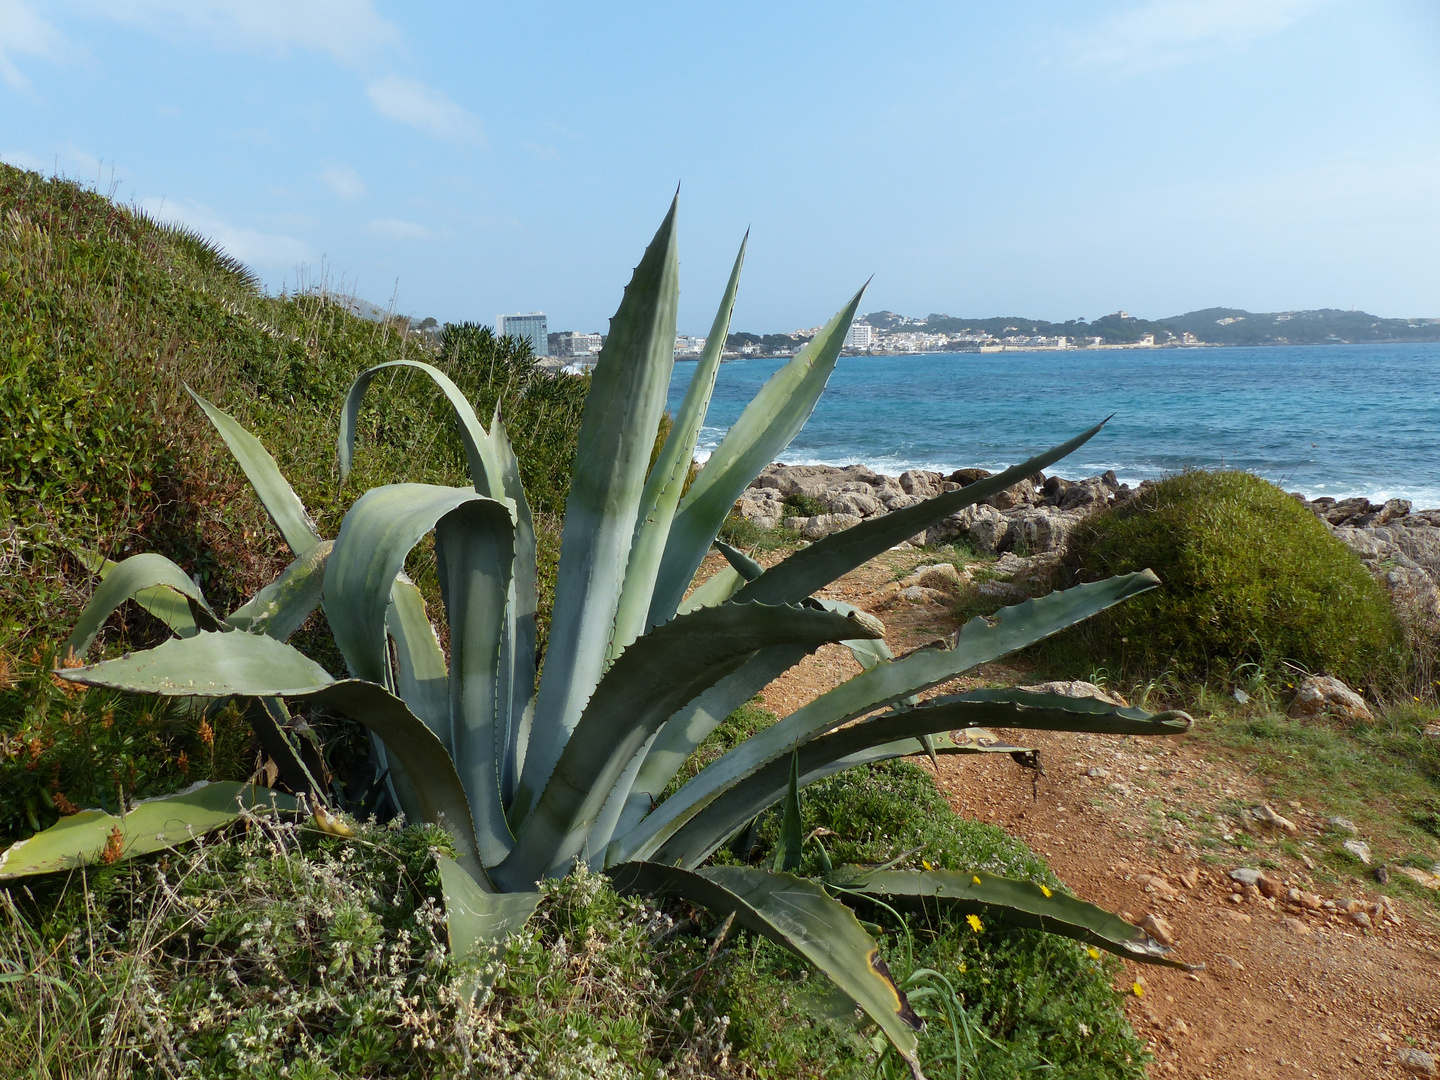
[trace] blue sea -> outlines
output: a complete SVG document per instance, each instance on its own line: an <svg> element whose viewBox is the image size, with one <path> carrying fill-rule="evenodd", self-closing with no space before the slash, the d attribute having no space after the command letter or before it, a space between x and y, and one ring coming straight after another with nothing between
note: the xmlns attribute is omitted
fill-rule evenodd
<svg viewBox="0 0 1440 1080"><path fill-rule="evenodd" d="M1130 484L1192 468L1241 468L1308 496L1407 498L1419 509L1440 507L1440 343L1422 344L1008 352L841 358L810 421L779 459L788 464L863 464L892 476L912 467L945 471L976 465L996 472L1057 444L1113 413L1114 417L1094 439L1050 471L1072 479L1112 470ZM706 455L783 359L742 359L723 363L697 456ZM671 410L677 409L696 364L677 363L670 391Z"/></svg>

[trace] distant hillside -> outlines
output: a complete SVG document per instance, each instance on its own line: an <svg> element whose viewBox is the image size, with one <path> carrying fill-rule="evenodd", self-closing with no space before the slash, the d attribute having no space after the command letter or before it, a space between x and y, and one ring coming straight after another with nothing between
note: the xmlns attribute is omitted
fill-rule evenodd
<svg viewBox="0 0 1440 1080"><path fill-rule="evenodd" d="M1365 312L1334 309L1263 313L1254 313L1242 309L1208 308L1161 320L1138 319L1120 311L1091 321L1075 320L1057 323L1020 316L968 318L933 313L922 319L908 318L889 311L876 311L863 318L880 333L880 340L895 334L942 334L950 336L980 336L1002 340L1009 336L1046 337L1066 336L1075 344L1098 338L1105 344L1131 344L1151 334L1157 344L1179 342L1188 333L1200 344L1259 345L1429 341L1440 341L1440 319L1385 319Z"/></svg>

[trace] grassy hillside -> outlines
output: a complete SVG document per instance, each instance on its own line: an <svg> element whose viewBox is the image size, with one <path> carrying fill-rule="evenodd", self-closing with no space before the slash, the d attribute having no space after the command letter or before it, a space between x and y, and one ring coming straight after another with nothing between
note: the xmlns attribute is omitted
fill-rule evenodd
<svg viewBox="0 0 1440 1080"><path fill-rule="evenodd" d="M355 472L342 490L336 465L336 418L345 389L362 368L394 359L426 360L449 373L486 418L499 400L541 521L542 553L553 562L585 382L537 375L525 347L498 341L482 326L449 327L438 345L409 332L405 320L367 322L322 292L268 297L245 268L193 233L156 223L75 184L0 165L0 842L54 817L53 801L90 805L172 789L184 780L250 771L244 722L212 725L209 740L164 709L98 693L74 698L50 684L46 673L94 583L71 555L85 548L117 560L144 550L167 555L200 580L212 604L226 612L280 571L291 556L227 452L183 388L188 385L252 429L275 457L325 535L335 535L345 506L365 487L400 480L465 483L464 453L428 379L403 372L378 377L359 421ZM102 650L154 640L158 627L133 610L99 645Z"/></svg>

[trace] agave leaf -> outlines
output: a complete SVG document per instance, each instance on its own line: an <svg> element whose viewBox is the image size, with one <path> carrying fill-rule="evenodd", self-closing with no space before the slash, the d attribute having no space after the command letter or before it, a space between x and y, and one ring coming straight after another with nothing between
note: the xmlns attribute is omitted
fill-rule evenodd
<svg viewBox="0 0 1440 1080"><path fill-rule="evenodd" d="M737 600L758 600L768 603L790 603L807 596L871 559L944 518L1024 480L1073 452L1100 431L1108 418L1074 438L1001 473L955 491L948 492L912 506L869 519L801 549L746 586L736 595Z"/></svg>
<svg viewBox="0 0 1440 1080"><path fill-rule="evenodd" d="M418 484L398 484L373 488L360 497L346 514L326 568L324 590L327 616L336 642L353 676L385 685L393 684L386 646L386 618L393 587L409 552L446 514L467 503L487 501L472 489Z"/></svg>
<svg viewBox="0 0 1440 1080"><path fill-rule="evenodd" d="M759 651L738 669L690 702L668 719L648 748L641 766L631 782L619 820L611 828L611 836L626 836L651 810L662 793L690 755L729 715L802 659L816 650L816 646L784 644Z"/></svg>
<svg viewBox="0 0 1440 1080"><path fill-rule="evenodd" d="M446 909L448 940L452 957L462 959L474 951L499 945L509 936L522 928L537 907L542 895L538 892L495 893L487 881L479 882L454 860L440 855L437 860ZM468 1002L481 988L488 988L497 973L494 966L476 971L462 988L462 995Z"/></svg>
<svg viewBox="0 0 1440 1080"><path fill-rule="evenodd" d="M450 750L452 743L450 716L450 680L447 660L428 615L424 599L419 590L402 571L393 584L385 618L386 629L394 646L395 688L398 694Z"/></svg>
<svg viewBox="0 0 1440 1080"><path fill-rule="evenodd" d="M143 593L158 604L165 603L162 588L184 597L191 608L191 626L214 630L219 624L198 586L179 566L162 556L154 554L139 554L117 563L105 574L66 644L66 649L79 657L84 654L107 619L122 603ZM177 618L175 622L182 626L183 622Z"/></svg>
<svg viewBox="0 0 1440 1080"><path fill-rule="evenodd" d="M183 697L268 697L316 690L335 682L325 670L291 646L267 636L244 633L201 632L192 637L169 640L153 648L77 668L56 670L55 674L73 682L134 692Z"/></svg>
<svg viewBox="0 0 1440 1080"><path fill-rule="evenodd" d="M800 788L799 755L798 750L792 752L789 765L789 776L784 803L779 842L777 846L775 869L790 873L797 871L801 862L803 843L803 823L799 792Z"/></svg>
<svg viewBox="0 0 1440 1080"><path fill-rule="evenodd" d="M785 752L851 720L945 682L970 669L1024 647L1159 583L1158 578L1148 570L1049 594L997 612L993 622L978 617L963 627L949 648L922 649L898 660L880 663L822 695L710 764L619 841L617 859L649 858L670 835L726 789Z"/></svg>
<svg viewBox="0 0 1440 1080"><path fill-rule="evenodd" d="M475 876L483 876L471 814L462 784L444 745L402 701L382 686L361 680L335 681L320 667L293 647L264 635L241 633L201 633L192 638L172 640L150 650L83 667L56 671L57 675L83 684L168 696L295 698L310 700L352 716L382 740L409 777L424 778L414 789L423 820L444 822L455 835L462 861Z"/></svg>
<svg viewBox="0 0 1440 1080"><path fill-rule="evenodd" d="M946 715L952 718L952 728L980 724L993 727L1135 735L1162 735L1183 734L1191 728L1192 718L1184 711L1166 711L1153 715L1139 708L1112 705L1099 699L1005 688L972 690L958 695L948 695L929 700L915 711L937 716Z"/></svg>
<svg viewBox="0 0 1440 1080"><path fill-rule="evenodd" d="M482 861L488 866L501 862L513 845L501 797L500 766L506 749L501 712L510 702L502 699L500 664L514 553L514 519L508 505L486 499L465 503L444 515L436 526L436 560L450 628L450 706L451 750L456 770L462 778L472 812Z"/></svg>
<svg viewBox="0 0 1440 1080"><path fill-rule="evenodd" d="M730 566L726 566L708 578L698 586L682 601L677 610L677 614L685 614L705 606L715 606L726 601L744 585L745 579Z"/></svg>
<svg viewBox="0 0 1440 1080"><path fill-rule="evenodd" d="M1106 732L1137 735L1168 735L1186 732L1191 719L1181 712L1153 716L1140 710L1106 705L1095 700L1032 694L1028 704L1005 700L971 700L961 696L881 714L837 729L803 743L797 752L802 787L849 766L878 758L865 755L873 748L909 745L908 753L917 749L914 740L922 736L987 726ZM788 765L783 754L776 754L757 769L725 788L667 841L646 856L664 863L693 867L704 861L726 838L785 794ZM966 740L974 751L1017 753L1024 748L983 746L983 736L970 735ZM1076 710L1067 707L1072 703L1086 703ZM880 757L897 756L887 749Z"/></svg>
<svg viewBox="0 0 1440 1080"><path fill-rule="evenodd" d="M657 576L676 509L693 461L696 442L710 401L733 310L748 237L748 230L734 263L727 286L685 396L658 459L651 470L641 499L639 524L616 617L615 633L610 646L611 659L645 630Z"/></svg>
<svg viewBox="0 0 1440 1080"><path fill-rule="evenodd" d="M657 579L649 615L651 626L663 622L675 612L688 585L741 492L787 446L807 421L833 370L863 291L863 287L792 360L777 371L742 413L698 474L674 519ZM813 592L814 588L792 597L791 601Z"/></svg>
<svg viewBox="0 0 1440 1080"><path fill-rule="evenodd" d="M694 872L650 862L630 862L608 871L619 892L679 898L721 915L733 912L740 926L773 940L812 963L874 1020L910 1067L913 1076L921 1077L915 1054L918 1043L916 1032L924 1026L891 976L876 944L847 906L834 899L817 883L784 873L742 866L715 866Z"/></svg>
<svg viewBox="0 0 1440 1080"><path fill-rule="evenodd" d="M672 369L678 283L675 223L678 195L626 288L593 374L578 440L576 463L567 502L549 643L537 697L531 736L513 806L522 815L531 807L603 673L636 527L641 497Z"/></svg>
<svg viewBox="0 0 1440 1080"><path fill-rule="evenodd" d="M475 488L480 494L498 499L503 497L503 472L490 444L490 440L478 419L471 404L456 384L440 370L424 362L400 360L376 365L360 373L349 388L341 413L338 442L339 465L342 481L347 477L352 467L358 412L367 389L376 375L387 369L406 368L422 371L435 382L452 408Z"/></svg>
<svg viewBox="0 0 1440 1080"><path fill-rule="evenodd" d="M1059 891L1027 881L1009 879L984 871L910 870L875 870L863 867L847 866L837 868L826 878L827 884L846 891L902 903L913 908L942 907L979 916L983 924L986 919L1068 937L1138 962L1182 968L1189 966L1167 958L1168 950L1136 926L1100 908Z"/></svg>
<svg viewBox="0 0 1440 1080"><path fill-rule="evenodd" d="M498 409L492 421L491 439L503 473L504 493L516 506L515 556L501 664L503 714L500 725L506 746L501 767L502 794L508 805L517 784L532 721L536 678L537 547L532 515L525 495L518 462L499 414Z"/></svg>
<svg viewBox="0 0 1440 1080"><path fill-rule="evenodd" d="M183 637L192 636L199 631L189 596L168 585L158 585L151 588L138 590L129 598L150 614L163 622L176 634ZM84 567L103 581L120 565L89 550L77 549L71 552ZM207 628L214 628L214 622L206 621ZM82 655L77 649L77 656Z"/></svg>
<svg viewBox="0 0 1440 1080"><path fill-rule="evenodd" d="M228 781L211 783L203 781L176 794L138 802L129 813L119 817L99 810L86 810L60 819L55 825L13 845L0 854L0 881L24 876L61 871L143 855L170 848L235 821L246 812L271 807L294 811L297 802L291 797L246 783Z"/></svg>
<svg viewBox="0 0 1440 1080"><path fill-rule="evenodd" d="M267 512L296 557L305 554L320 538L301 501L279 470L278 465L257 438L231 417L186 386L186 391L205 413L219 433L254 489Z"/></svg>
<svg viewBox="0 0 1440 1080"><path fill-rule="evenodd" d="M406 776L415 779L414 794L423 820L443 824L455 838L461 866L478 881L487 880L476 837L475 822L460 778L445 747L423 721L411 712L404 701L377 684L354 679L334 683L315 691L284 696L298 696L353 717L383 741L389 754L398 761Z"/></svg>
<svg viewBox="0 0 1440 1080"><path fill-rule="evenodd" d="M324 806L328 804L324 789L310 771L289 732L291 717L282 699L274 697L249 699L246 704L245 715L264 751L273 761L278 771L278 779L293 792L304 793L314 802Z"/></svg>
<svg viewBox="0 0 1440 1080"><path fill-rule="evenodd" d="M764 571L764 566L744 552L716 538L711 544L724 556L728 563L747 583L759 577Z"/></svg>
<svg viewBox="0 0 1440 1080"><path fill-rule="evenodd" d="M225 621L235 629L253 633L263 633L282 641L287 640L309 617L320 604L325 566L334 543L330 541L321 541L293 560L276 580L262 588L252 599L233 611Z"/></svg>
<svg viewBox="0 0 1440 1080"><path fill-rule="evenodd" d="M877 631L860 620L803 608L724 605L679 617L634 642L606 672L544 786L540 799L521 827L514 853L495 873L507 889L523 888L544 876L562 875L586 844L590 829L628 764L652 734L681 706L733 671L759 649L786 642L817 644Z"/></svg>

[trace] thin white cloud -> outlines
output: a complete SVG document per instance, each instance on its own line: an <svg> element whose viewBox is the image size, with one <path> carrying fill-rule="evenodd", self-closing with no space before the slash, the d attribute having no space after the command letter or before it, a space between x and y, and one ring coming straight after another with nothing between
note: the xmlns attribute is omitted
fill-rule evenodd
<svg viewBox="0 0 1440 1080"><path fill-rule="evenodd" d="M1283 30L1319 6L1324 0L1154 0L1112 17L1072 43L1074 58L1083 65L1105 67L1125 74L1160 69L1213 54L1216 50L1233 49Z"/></svg>
<svg viewBox="0 0 1440 1080"><path fill-rule="evenodd" d="M403 241L429 238L432 234L429 229L421 225L393 218L371 220L366 229L374 234L390 239Z"/></svg>
<svg viewBox="0 0 1440 1080"><path fill-rule="evenodd" d="M30 81L17 65L14 59L19 56L29 56L55 61L63 58L65 41L59 31L37 13L27 0L0 0L0 80L15 90L29 93L32 89Z"/></svg>
<svg viewBox="0 0 1440 1080"><path fill-rule="evenodd" d="M376 55L400 40L400 30L378 13L370 0L102 0L84 0L83 6L92 13L162 35L181 30L203 33L219 44L280 53L296 49L325 53L339 61L351 63Z"/></svg>
<svg viewBox="0 0 1440 1080"><path fill-rule="evenodd" d="M234 225L204 205L179 203L168 199L139 199L140 208L156 220L179 223L193 229L217 244L232 256L251 266L264 269L289 269L311 260L308 246L298 238Z"/></svg>
<svg viewBox="0 0 1440 1080"><path fill-rule="evenodd" d="M342 164L332 164L322 171L318 179L338 196L349 201L358 200L366 193L366 185L353 166Z"/></svg>
<svg viewBox="0 0 1440 1080"><path fill-rule="evenodd" d="M483 145L484 137L479 119L444 94L417 80L388 76L369 83L367 90L371 103L381 116L409 126L440 141L462 144Z"/></svg>

